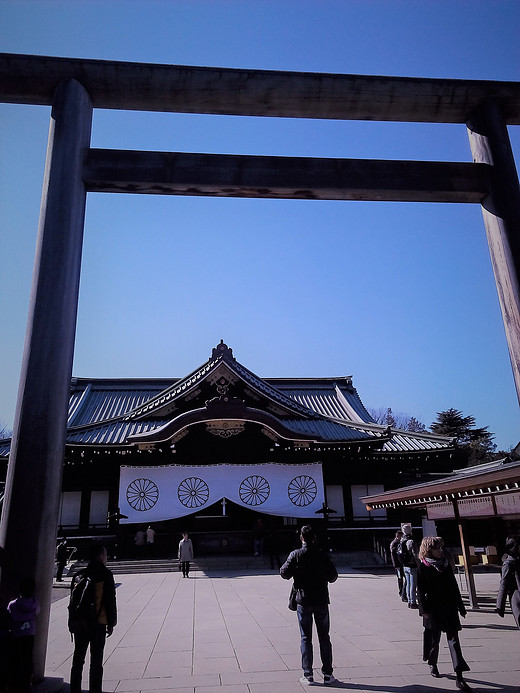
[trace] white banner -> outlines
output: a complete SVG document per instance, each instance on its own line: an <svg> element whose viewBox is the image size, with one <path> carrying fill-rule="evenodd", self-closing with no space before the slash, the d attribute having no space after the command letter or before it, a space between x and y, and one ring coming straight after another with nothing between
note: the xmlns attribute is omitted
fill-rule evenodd
<svg viewBox="0 0 520 693"><path fill-rule="evenodd" d="M303 518L314 516L324 503L324 490L321 464L288 465L276 464L236 465L223 464L206 466L120 467L119 511L128 517L120 523L147 523L171 519L202 511L216 502L224 498L251 510L273 515Z"/></svg>

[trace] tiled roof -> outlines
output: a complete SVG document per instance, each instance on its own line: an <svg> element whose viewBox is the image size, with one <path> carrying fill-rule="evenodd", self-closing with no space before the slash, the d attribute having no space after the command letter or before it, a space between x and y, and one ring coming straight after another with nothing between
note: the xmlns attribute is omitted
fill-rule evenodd
<svg viewBox="0 0 520 693"><path fill-rule="evenodd" d="M512 462L507 458L490 463L467 469L455 470L450 475L430 481L386 491L361 498L362 502L375 507L383 507L405 505L414 505L421 506L451 498L462 499L467 496L472 497L506 491L516 491L520 486L520 462Z"/></svg>
<svg viewBox="0 0 520 693"><path fill-rule="evenodd" d="M368 422L374 421L363 405L356 390L352 387L351 378L337 378L335 379L294 379L290 380L284 379L265 379L275 388L299 403L324 416L351 421Z"/></svg>
<svg viewBox="0 0 520 693"><path fill-rule="evenodd" d="M69 403L69 409L68 426L88 425L92 423L114 419L122 416L140 406L161 392L172 383L172 380L146 380L140 381L128 380L122 381L101 379L84 381L76 378L72 382L71 395Z"/></svg>
<svg viewBox="0 0 520 693"><path fill-rule="evenodd" d="M231 350L222 341L213 351L211 358L199 368L184 378L114 379L103 378L95 379L72 378L69 408L67 443L81 445L127 445L131 436L151 432L165 425L181 412L177 406L206 381L214 383L216 378L232 375L242 381L253 395L264 401L286 429L293 431L296 435L323 442L379 442L379 454L411 453L451 448L451 440L426 433L417 434L393 430L391 439L386 427L375 423L365 408L349 376L337 378L306 378L302 379L260 378L236 361ZM0 456L9 455L10 441L0 441Z"/></svg>
<svg viewBox="0 0 520 693"><path fill-rule="evenodd" d="M67 435L67 443L72 444L99 445L122 445L127 444L128 437L153 430L167 422L159 420L130 422L125 420L115 420L104 424L87 426L69 429Z"/></svg>
<svg viewBox="0 0 520 693"><path fill-rule="evenodd" d="M453 447L452 440L448 438L431 434L423 433L414 434L409 432L393 431L392 438L384 444L383 451L390 453L403 453L420 452L429 450L448 449Z"/></svg>

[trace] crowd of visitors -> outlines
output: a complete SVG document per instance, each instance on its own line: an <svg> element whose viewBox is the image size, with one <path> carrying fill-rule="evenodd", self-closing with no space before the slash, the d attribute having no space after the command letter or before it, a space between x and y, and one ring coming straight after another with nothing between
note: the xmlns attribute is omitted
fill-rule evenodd
<svg viewBox="0 0 520 693"><path fill-rule="evenodd" d="M423 621L423 659L428 665L432 677L441 679L438 664L441 635L445 633L455 675L455 686L463 691L472 691L463 674L471 669L463 657L459 636L461 629L460 617L466 617L466 611L453 570L453 557L445 548L442 537L424 537L418 547L413 536L411 523L403 523L390 544L391 561L396 573L399 597L412 609L417 609ZM304 526L301 531L302 549L293 550L279 571L284 579L294 578L288 607L296 611L301 639L302 675L300 682L305 685L314 685L312 635L313 620L317 631L322 665L323 683L327 685L337 681L333 675L332 650L329 633L330 625L328 584L337 580L337 573L331 561L329 552L318 546L314 534L309 526ZM496 611L500 616L504 615L505 604L508 596L517 625L520 629L520 538L507 538Z"/></svg>
<svg viewBox="0 0 520 693"><path fill-rule="evenodd" d="M391 559L396 573L399 598L418 611L423 621L423 660L428 664L431 677L440 678L438 661L441 636L445 633L455 675L455 684L459 690L472 691L463 674L470 669L463 656L459 635L462 629L460 618L467 615L453 569L453 556L445 549L442 537L424 536L418 548L413 536L411 524L404 523L390 544ZM313 649L312 636L314 626L318 637L323 683L329 686L337 681L333 673L332 645L330 639L329 584L337 580L338 574L327 548L320 545L312 528L306 524L300 531L301 548L292 551L280 568L281 578L293 580L288 608L296 611L299 629L302 670L301 684L314 685ZM96 543L91 548L89 565L72 577L68 621L74 644L70 682L71 693L80 693L83 668L87 652L90 647L89 693L102 693L103 657L106 638L111 635L117 621L116 592L113 574L107 567L107 550L103 544ZM10 601L0 623L3 642L1 674L10 690L30 691L32 682L32 662L34 639L40 606L34 594L34 579L22 579L18 598ZM495 612L503 618L508 599L516 622L520 629L520 537L509 537L506 542ZM194 557L193 546L187 532L183 532L178 548L179 567L185 577L189 577L190 563ZM155 531L150 526L143 534L143 546L154 543ZM58 574L56 580L61 580L63 553L57 551ZM64 538L59 546L67 546Z"/></svg>

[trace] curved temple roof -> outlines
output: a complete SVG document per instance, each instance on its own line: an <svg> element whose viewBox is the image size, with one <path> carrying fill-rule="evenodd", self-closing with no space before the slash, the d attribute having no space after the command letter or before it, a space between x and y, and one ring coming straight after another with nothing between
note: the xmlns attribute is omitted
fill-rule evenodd
<svg viewBox="0 0 520 693"><path fill-rule="evenodd" d="M295 441L307 440L327 444L368 444L388 454L446 450L452 448L450 439L430 434L394 431L375 423L361 401L350 377L332 378L278 379L260 378L237 361L229 347L221 341L207 361L184 378L156 379L92 379L72 378L69 406L67 445L123 446L174 437L182 428L201 422L237 419L256 422L283 438ZM0 443L0 456L9 455L10 440Z"/></svg>

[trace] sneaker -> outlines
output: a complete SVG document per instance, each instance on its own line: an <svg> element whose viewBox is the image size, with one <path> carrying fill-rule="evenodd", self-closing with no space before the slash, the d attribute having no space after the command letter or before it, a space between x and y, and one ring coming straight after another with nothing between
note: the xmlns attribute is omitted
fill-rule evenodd
<svg viewBox="0 0 520 693"><path fill-rule="evenodd" d="M324 683L325 685L329 685L333 684L337 682L337 680L332 674L330 675L324 675Z"/></svg>
<svg viewBox="0 0 520 693"><path fill-rule="evenodd" d="M441 678L437 665L433 664L435 665L430 665L430 673L432 677L437 678Z"/></svg>
<svg viewBox="0 0 520 693"><path fill-rule="evenodd" d="M313 676L308 676L302 675L300 679L299 678L300 683L304 684L305 685L314 685L314 680Z"/></svg>

